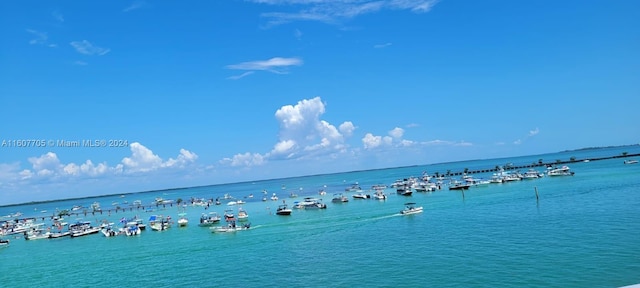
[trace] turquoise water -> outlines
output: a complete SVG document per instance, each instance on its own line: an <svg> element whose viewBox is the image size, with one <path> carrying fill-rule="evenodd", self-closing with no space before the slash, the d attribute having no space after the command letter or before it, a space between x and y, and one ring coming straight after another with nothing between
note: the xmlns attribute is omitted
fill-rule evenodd
<svg viewBox="0 0 640 288"><path fill-rule="evenodd" d="M334 193L342 192L356 181L365 189L377 183L391 184L394 180L429 172L461 171L465 168L490 168L507 163L530 164L541 158L547 160L620 155L622 151L640 154L638 146L631 147L568 152L512 158L480 160L370 171L365 171L132 194L60 201L0 208L0 215L21 212L28 216L45 217L57 209L68 209L75 205L88 206L97 200L104 210L114 202L141 200L155 212L138 210L79 216L95 222L105 219L116 223L121 217L138 215L146 220L152 214L170 215L177 220L178 205L156 206L147 205L157 197L168 199L215 198L226 193L249 202L242 206L249 214L250 230L218 235L196 225L201 213L214 211L221 215L228 205L204 207L190 206L186 208L190 222L188 226L160 232L148 230L136 237L105 237L100 234L71 238L28 241L11 237L11 246L0 249L0 287L91 287L99 285L173 287L260 287L282 285L294 287L461 287L616 287L640 282L640 164L624 165L622 158L569 164L576 176L552 177L472 188L464 192L444 190L428 193L415 193L410 197L398 196L391 187L385 191L390 195L386 201L352 199L342 204L330 203ZM278 216L273 213L283 199L290 204L309 195L321 197L328 206L325 210L294 210L291 216ZM409 200L425 208L424 213L401 217L398 213ZM278 194L281 200L261 202L262 189ZM319 196L317 192L321 187L327 190L326 196ZM287 198L291 191L300 194L298 198ZM490 174L473 176L489 178ZM540 196L536 202L535 188Z"/></svg>

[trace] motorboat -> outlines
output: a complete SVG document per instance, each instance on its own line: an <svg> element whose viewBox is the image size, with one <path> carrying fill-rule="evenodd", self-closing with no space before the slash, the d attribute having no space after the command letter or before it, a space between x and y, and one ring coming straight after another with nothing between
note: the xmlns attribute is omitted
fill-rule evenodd
<svg viewBox="0 0 640 288"><path fill-rule="evenodd" d="M569 170L571 169L567 166L563 166L561 167L552 167L548 168L547 173L548 176L573 176L575 173Z"/></svg>
<svg viewBox="0 0 640 288"><path fill-rule="evenodd" d="M387 199L387 195L381 190L377 190L374 194L373 197L374 199L381 200L385 200Z"/></svg>
<svg viewBox="0 0 640 288"><path fill-rule="evenodd" d="M301 207L301 208L308 209L326 209L326 204L322 203L320 199L317 198L307 197L303 201L298 203Z"/></svg>
<svg viewBox="0 0 640 288"><path fill-rule="evenodd" d="M332 200L332 203L345 203L349 201L348 197L347 197L342 194L334 194L334 196Z"/></svg>
<svg viewBox="0 0 640 288"><path fill-rule="evenodd" d="M188 219L186 217L186 213L183 212L178 214L179 218L177 222L179 227L182 227L187 226L188 222Z"/></svg>
<svg viewBox="0 0 640 288"><path fill-rule="evenodd" d="M230 221L235 221L235 215L231 209L226 209L224 215L225 221L229 222Z"/></svg>
<svg viewBox="0 0 640 288"><path fill-rule="evenodd" d="M407 215L421 213L423 212L423 207L415 207L416 203L405 203L405 208L399 212L403 215Z"/></svg>
<svg viewBox="0 0 640 288"><path fill-rule="evenodd" d="M467 190L472 185L467 183L457 181L455 182L450 183L449 188L449 190Z"/></svg>
<svg viewBox="0 0 640 288"><path fill-rule="evenodd" d="M634 160L633 159L629 160L625 160L624 163L625 164L634 164L638 163L638 160Z"/></svg>
<svg viewBox="0 0 640 288"><path fill-rule="evenodd" d="M276 215L291 215L292 211L286 204L282 204L284 205L279 205L279 206L276 211Z"/></svg>
<svg viewBox="0 0 640 288"><path fill-rule="evenodd" d="M137 221L132 221L126 223L125 227L120 229L120 233L125 235L127 236L131 236L140 235L142 230L139 225Z"/></svg>
<svg viewBox="0 0 640 288"><path fill-rule="evenodd" d="M363 192L361 192L354 194L352 197L355 199L370 199L371 197L371 195L362 193Z"/></svg>
<svg viewBox="0 0 640 288"><path fill-rule="evenodd" d="M8 247L10 243L11 242L7 239L0 239L0 248Z"/></svg>
<svg viewBox="0 0 640 288"><path fill-rule="evenodd" d="M273 201L277 201L278 199L278 198L276 194L277 193L273 193L270 199Z"/></svg>
<svg viewBox="0 0 640 288"><path fill-rule="evenodd" d="M170 221L171 219L168 215L165 219L161 216L156 215L152 215L149 219L149 226L150 226L152 230L159 231L163 231L168 229L172 226Z"/></svg>
<svg viewBox="0 0 640 288"><path fill-rule="evenodd" d="M29 231L24 231L24 236L25 240L33 240L44 239L48 239L51 233L50 231L45 231L44 229L40 228L36 228Z"/></svg>
<svg viewBox="0 0 640 288"><path fill-rule="evenodd" d="M237 213L237 217L238 221L247 221L249 216L245 209L239 208Z"/></svg>
<svg viewBox="0 0 640 288"><path fill-rule="evenodd" d="M210 228L213 234L214 233L222 233L235 232L249 229L251 224L249 223L241 225L236 225L236 221L231 221L225 226L212 227Z"/></svg>
<svg viewBox="0 0 640 288"><path fill-rule="evenodd" d="M78 221L77 223L69 225L70 237L74 238L75 237L79 237L97 233L101 231L101 227L97 227L91 226L90 221Z"/></svg>
<svg viewBox="0 0 640 288"><path fill-rule="evenodd" d="M112 226L107 226L101 230L101 233L106 237L113 237L121 234L120 231L115 230Z"/></svg>
<svg viewBox="0 0 640 288"><path fill-rule="evenodd" d="M211 212L208 214L203 213L201 217L200 216L200 221L199 226L204 227L215 225L215 224L220 222L221 218L216 212Z"/></svg>
<svg viewBox="0 0 640 288"><path fill-rule="evenodd" d="M361 192L362 190L362 189L357 181L349 187L344 190L347 192Z"/></svg>
<svg viewBox="0 0 640 288"><path fill-rule="evenodd" d="M410 186L408 185L404 185L396 188L397 195L398 194L404 196L411 196L412 194L412 190Z"/></svg>

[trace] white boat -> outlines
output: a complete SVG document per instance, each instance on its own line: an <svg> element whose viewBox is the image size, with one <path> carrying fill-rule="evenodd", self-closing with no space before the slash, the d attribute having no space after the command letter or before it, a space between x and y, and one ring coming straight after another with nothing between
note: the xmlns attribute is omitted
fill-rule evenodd
<svg viewBox="0 0 640 288"><path fill-rule="evenodd" d="M279 206L276 211L276 215L291 215L292 211L286 204L282 204L284 205L279 205Z"/></svg>
<svg viewBox="0 0 640 288"><path fill-rule="evenodd" d="M150 226L152 230L159 231L163 231L169 229L171 226L170 217L164 218L161 216L156 215L152 215L149 219L149 226Z"/></svg>
<svg viewBox="0 0 640 288"><path fill-rule="evenodd" d="M199 226L204 227L206 227L214 225L217 223L219 223L221 219L219 215L215 212L210 212L208 215L204 213L201 215L200 220Z"/></svg>
<svg viewBox="0 0 640 288"><path fill-rule="evenodd" d="M387 195L381 190L377 190L373 196L374 199L381 200L385 200L387 199Z"/></svg>
<svg viewBox="0 0 640 288"><path fill-rule="evenodd" d="M101 233L106 237L113 237L121 234L121 231L117 230L119 231L115 230L112 226L107 226L101 230Z"/></svg>
<svg viewBox="0 0 640 288"><path fill-rule="evenodd" d="M575 173L569 170L571 169L567 166L564 166L560 167L548 168L547 175L550 176L573 176L574 174Z"/></svg>
<svg viewBox="0 0 640 288"><path fill-rule="evenodd" d="M334 194L334 196L332 200L333 203L345 203L349 201L349 199L345 196L343 194L337 193L339 194Z"/></svg>
<svg viewBox="0 0 640 288"><path fill-rule="evenodd" d="M41 228L37 228L29 231L24 232L24 236L25 240L33 240L44 239L48 239L51 233L50 231L45 231L45 230ZM45 225L43 224L37 224L40 225Z"/></svg>
<svg viewBox="0 0 640 288"><path fill-rule="evenodd" d="M120 229L120 233L121 233L127 236L131 236L140 235L141 233L141 229L137 221L132 221L126 223L125 227Z"/></svg>
<svg viewBox="0 0 640 288"><path fill-rule="evenodd" d="M371 195L362 193L363 192L361 192L354 194L352 197L355 199L370 199L371 197Z"/></svg>
<svg viewBox="0 0 640 288"><path fill-rule="evenodd" d="M362 190L362 189L357 181L349 187L344 190L347 192L361 192Z"/></svg>
<svg viewBox="0 0 640 288"><path fill-rule="evenodd" d="M238 221L247 221L249 216L245 209L239 208L238 210L237 217Z"/></svg>
<svg viewBox="0 0 640 288"><path fill-rule="evenodd" d="M271 195L271 200L273 201L277 201L278 199L277 195L275 194L277 193L273 193L272 197Z"/></svg>
<svg viewBox="0 0 640 288"><path fill-rule="evenodd" d="M79 237L97 233L100 232L101 228L99 227L95 227L88 225L83 225L78 228L70 231L70 237Z"/></svg>
<svg viewBox="0 0 640 288"><path fill-rule="evenodd" d="M405 203L405 208L399 212L402 213L400 214L407 215L421 213L423 212L423 207L416 207L415 204L417 203Z"/></svg>
<svg viewBox="0 0 640 288"><path fill-rule="evenodd" d="M624 163L625 164L634 164L638 163L638 160L634 160L633 159L629 160L625 160Z"/></svg>
<svg viewBox="0 0 640 288"><path fill-rule="evenodd" d="M298 203L298 204L300 208L309 209L327 209L326 204L322 203L321 199L309 197L305 197L304 201Z"/></svg>
<svg viewBox="0 0 640 288"><path fill-rule="evenodd" d="M225 226L213 227L210 228L213 233L222 233L235 232L249 229L251 224L249 223L241 225L240 226L236 225L235 221L231 221L233 222L229 222L229 224Z"/></svg>
<svg viewBox="0 0 640 288"><path fill-rule="evenodd" d="M183 212L178 214L179 218L177 222L179 227L182 227L187 226L188 222L188 219L186 217L186 213Z"/></svg>

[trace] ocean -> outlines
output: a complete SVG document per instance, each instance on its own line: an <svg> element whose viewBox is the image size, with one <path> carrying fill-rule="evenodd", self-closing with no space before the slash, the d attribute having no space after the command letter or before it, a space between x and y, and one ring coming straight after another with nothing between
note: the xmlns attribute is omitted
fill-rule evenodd
<svg viewBox="0 0 640 288"><path fill-rule="evenodd" d="M87 220L97 224L103 221L118 223L121 218L140 217L146 221L152 215L170 215L175 221L183 208L189 220L187 227L174 226L164 231L145 230L138 236L105 237L101 233L75 238L24 240L22 235L9 235L10 245L0 249L0 287L93 287L97 286L188 287L487 287L617 287L640 283L640 164L623 164L624 158L573 162L567 164L576 175L548 177L475 187L460 191L444 189L433 192L415 192L409 197L396 194L395 188L386 188L387 200L355 199L345 189L357 182L367 194L373 184L392 184L396 180L438 172L491 169L498 165L525 165L544 160L590 159L615 155L640 153L640 146L632 146L582 150L510 158L478 160L209 186L0 207L0 215L21 214L48 223L55 212L78 205L87 208L97 201L104 210L121 206L126 210L80 214L66 217L66 221ZM246 201L241 207L249 213L250 229L231 233L212 233L209 228L197 226L202 213L216 212L221 216L227 208L237 211L238 206L228 206L224 194ZM320 197L328 208L317 210L294 209L290 216L275 215L276 208L285 201L290 207L305 197ZM188 201L193 198L220 199L221 205L200 206L169 204L157 206L151 203L157 198ZM412 215L399 214L408 201L424 208L424 212ZM342 193L350 199L348 203L331 203L335 193ZM141 200L145 209L126 208L136 200ZM471 175L477 178L490 179L492 172ZM276 201L269 200L274 192L280 198ZM539 171L544 172L546 167L533 167ZM318 194L322 188L327 195Z"/></svg>

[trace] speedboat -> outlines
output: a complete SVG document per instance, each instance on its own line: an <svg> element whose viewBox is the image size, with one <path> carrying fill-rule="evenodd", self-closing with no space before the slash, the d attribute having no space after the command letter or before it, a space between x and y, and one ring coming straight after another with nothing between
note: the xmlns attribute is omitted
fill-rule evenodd
<svg viewBox="0 0 640 288"><path fill-rule="evenodd" d="M116 236L120 234L120 231L117 231L110 226L109 226L107 227L106 227L101 230L102 234L106 237L111 237Z"/></svg>
<svg viewBox="0 0 640 288"><path fill-rule="evenodd" d="M547 173L548 176L573 176L575 173L569 170L571 169L567 166L563 166L561 167L548 168Z"/></svg>
<svg viewBox="0 0 640 288"><path fill-rule="evenodd" d="M247 213L244 209L240 208L238 210L237 217L239 221L244 221L248 220L249 215Z"/></svg>
<svg viewBox="0 0 640 288"><path fill-rule="evenodd" d="M405 203L405 208L399 212L402 213L400 214L407 215L421 213L423 212L423 207L416 207L415 204L417 203Z"/></svg>
<svg viewBox="0 0 640 288"><path fill-rule="evenodd" d="M183 212L178 214L179 218L177 222L179 227L182 227L187 226L188 222L188 219L186 217L186 213Z"/></svg>
<svg viewBox="0 0 640 288"><path fill-rule="evenodd" d="M347 192L361 192L362 190L362 189L358 183L359 182L356 182L349 187L344 190Z"/></svg>
<svg viewBox="0 0 640 288"><path fill-rule="evenodd" d="M10 243L10 241L6 239L0 239L0 248L8 247Z"/></svg>
<svg viewBox="0 0 640 288"><path fill-rule="evenodd" d="M308 209L327 209L326 204L322 203L320 199L308 197L306 197L303 201L298 203L298 204L301 208Z"/></svg>
<svg viewBox="0 0 640 288"><path fill-rule="evenodd" d="M163 218L162 216L152 215L149 219L149 226L150 226L152 230L159 231L167 230L171 227L170 218L171 217Z"/></svg>
<svg viewBox="0 0 640 288"><path fill-rule="evenodd" d="M251 224L249 223L241 225L240 226L236 225L235 221L230 221L227 226L212 227L210 228L213 234L214 233L220 233L235 232L243 230L247 230L249 229Z"/></svg>
<svg viewBox="0 0 640 288"><path fill-rule="evenodd" d="M373 196L374 199L381 200L385 200L387 199L387 195L381 190L377 190Z"/></svg>
<svg viewBox="0 0 640 288"><path fill-rule="evenodd" d="M634 164L638 163L638 160L634 160L633 159L629 160L625 160L624 163L625 164Z"/></svg>
<svg viewBox="0 0 640 288"><path fill-rule="evenodd" d="M363 192L360 192L353 195L354 200L355 199L367 199L371 198L371 195L362 193Z"/></svg>
<svg viewBox="0 0 640 288"><path fill-rule="evenodd" d="M127 222L124 228L121 228L120 231L121 234L125 234L127 236L131 236L140 235L141 233L141 229L137 221L130 221L132 222Z"/></svg>
<svg viewBox="0 0 640 288"><path fill-rule="evenodd" d="M216 212L210 212L208 215L203 213L201 217L200 216L200 221L199 226L204 227L212 226L213 225L220 222L221 219Z"/></svg>
<svg viewBox="0 0 640 288"><path fill-rule="evenodd" d="M456 182L452 182L449 186L449 190L467 190L471 186L470 184L457 181Z"/></svg>
<svg viewBox="0 0 640 288"><path fill-rule="evenodd" d="M411 187L407 185L402 185L404 186L398 187L396 189L397 194L404 196L410 196L412 195L412 191Z"/></svg>
<svg viewBox="0 0 640 288"><path fill-rule="evenodd" d="M282 204L284 205L279 205L276 212L277 215L291 215L292 211L286 204Z"/></svg>
<svg viewBox="0 0 640 288"><path fill-rule="evenodd" d="M349 201L349 199L345 196L341 194L334 194L334 198L332 200L333 203L345 203Z"/></svg>

